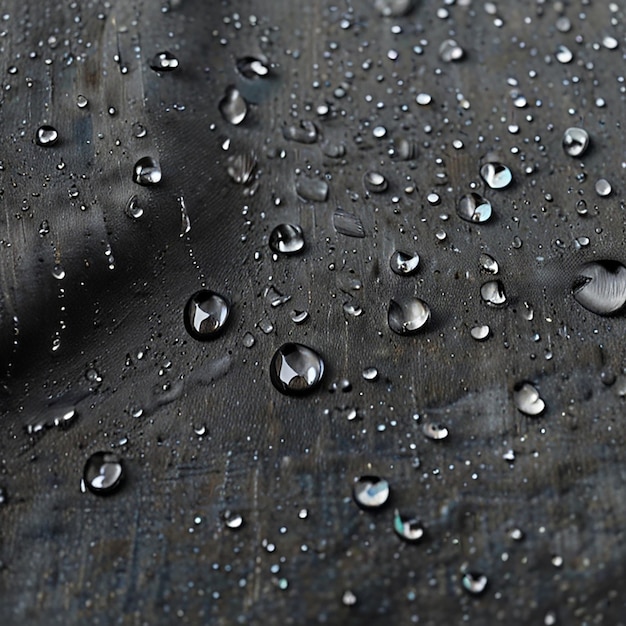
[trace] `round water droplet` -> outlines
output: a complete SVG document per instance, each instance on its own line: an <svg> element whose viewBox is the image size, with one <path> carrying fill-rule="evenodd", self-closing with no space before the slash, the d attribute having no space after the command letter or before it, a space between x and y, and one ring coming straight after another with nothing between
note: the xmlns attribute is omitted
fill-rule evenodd
<svg viewBox="0 0 626 626"><path fill-rule="evenodd" d="M583 265L574 281L572 292L576 301L588 310L599 315L609 315L619 312L626 303L626 267L617 261L603 260Z"/></svg>
<svg viewBox="0 0 626 626"><path fill-rule="evenodd" d="M224 520L226 527L232 530L236 530L241 528L243 526L244 522L242 515L237 513L234 513L230 511L226 511L224 514Z"/></svg>
<svg viewBox="0 0 626 626"><path fill-rule="evenodd" d="M138 184L145 186L156 184L160 182L162 177L162 173L158 161L152 157L148 156L139 159L134 166L133 175L133 181Z"/></svg>
<svg viewBox="0 0 626 626"><path fill-rule="evenodd" d="M178 69L179 65L179 61L175 55L168 51L163 51L154 55L150 61L150 66L152 70L159 72L169 72Z"/></svg>
<svg viewBox="0 0 626 626"><path fill-rule="evenodd" d="M571 62L573 58L573 54L570 49L566 46L561 44L557 48L555 54L557 61L563 64L566 64Z"/></svg>
<svg viewBox="0 0 626 626"><path fill-rule="evenodd" d="M417 541L423 537L424 533L424 529L421 521L414 517L403 515L396 509L394 513L393 527L395 532L406 541L413 542Z"/></svg>
<svg viewBox="0 0 626 626"><path fill-rule="evenodd" d="M476 572L468 572L463 573L462 580L462 586L467 592L473 595L479 595L483 593L487 587L488 581L486 575Z"/></svg>
<svg viewBox="0 0 626 626"><path fill-rule="evenodd" d="M298 343L285 343L275 353L270 364L270 378L275 387L282 393L295 395L304 394L318 387L322 380L324 372L324 362L321 356L311 348Z"/></svg>
<svg viewBox="0 0 626 626"><path fill-rule="evenodd" d="M390 329L397 334L404 335L412 334L418 332L430 320L431 312L429 306L419 298L413 297L391 299L388 310L388 324Z"/></svg>
<svg viewBox="0 0 626 626"><path fill-rule="evenodd" d="M200 290L191 296L186 305L184 311L184 320L185 326L189 334L195 339L202 341L212 339L220 334L223 330L227 322L230 311L230 306L227 300L222 296L210 290Z"/></svg>
<svg viewBox="0 0 626 626"><path fill-rule="evenodd" d="M595 190L598 195L602 197L605 197L611 194L612 190L612 187L609 181L603 178L601 178L596 181L595 186Z"/></svg>
<svg viewBox="0 0 626 626"><path fill-rule="evenodd" d="M388 182L386 178L381 174L373 171L368 171L364 176L364 185L366 190L372 193L381 193L385 191L388 187Z"/></svg>
<svg viewBox="0 0 626 626"><path fill-rule="evenodd" d="M419 93L416 97L416 101L418 105L425 106L432 102L432 97L430 94L426 93Z"/></svg>
<svg viewBox="0 0 626 626"><path fill-rule="evenodd" d="M370 381L375 381L378 377L378 371L376 367L366 367L362 372L362 376L365 380Z"/></svg>
<svg viewBox="0 0 626 626"><path fill-rule="evenodd" d="M289 224L280 224L273 229L269 238L269 246L274 252L287 255L297 254L303 250L305 244L303 232L299 225Z"/></svg>
<svg viewBox="0 0 626 626"><path fill-rule="evenodd" d="M497 162L490 162L483 165L480 170L480 174L487 184L487 185L493 189L501 189L507 187L512 181L512 174L510 169L501 163Z"/></svg>
<svg viewBox="0 0 626 626"><path fill-rule="evenodd" d="M79 94L76 99L76 104L80 109L87 107L88 103L88 99L83 95Z"/></svg>
<svg viewBox="0 0 626 626"><path fill-rule="evenodd" d="M247 56L237 60L236 63L237 70L246 78L251 79L267 76L269 73L269 68L267 64L260 59L251 56Z"/></svg>
<svg viewBox="0 0 626 626"><path fill-rule="evenodd" d="M429 422L423 424L422 429L424 435L428 438L432 440L439 441L444 439L448 437L449 433L448 428L443 425Z"/></svg>
<svg viewBox="0 0 626 626"><path fill-rule="evenodd" d="M134 219L140 218L143 214L143 208L140 206L138 198L135 194L128 201L125 208L125 214Z"/></svg>
<svg viewBox="0 0 626 626"><path fill-rule="evenodd" d="M396 250L390 258L390 268L396 274L404 276L413 274L417 270L420 259L418 253L407 253L402 251Z"/></svg>
<svg viewBox="0 0 626 626"><path fill-rule="evenodd" d="M457 61L463 58L464 54L464 51L455 40L451 39L447 39L442 42L439 48L439 55L441 59L445 62L450 62Z"/></svg>
<svg viewBox="0 0 626 626"><path fill-rule="evenodd" d="M121 484L124 474L121 460L116 453L108 452L95 452L87 461L84 468L83 477L83 483L92 492L99 495L106 495L116 490Z"/></svg>
<svg viewBox="0 0 626 626"><path fill-rule="evenodd" d="M472 338L478 341L483 341L487 340L490 336L491 332L489 325L479 325L471 328L470 333Z"/></svg>
<svg viewBox="0 0 626 626"><path fill-rule="evenodd" d="M388 501L390 494L390 486L387 480L377 476L365 475L356 479L353 488L353 496L357 504L361 507L367 509L378 508L382 506Z"/></svg>
<svg viewBox="0 0 626 626"><path fill-rule="evenodd" d="M481 286L480 293L483 300L488 305L496 307L503 306L506 302L506 296L502 282L498 280L493 280L485 283Z"/></svg>
<svg viewBox="0 0 626 626"><path fill-rule="evenodd" d="M545 409L545 403L541 398L537 389L529 382L520 382L515 385L513 392L513 400L516 407L519 411L529 416L539 416Z"/></svg>
<svg viewBox="0 0 626 626"><path fill-rule="evenodd" d="M457 214L463 219L470 222L479 223L485 222L491 217L492 211L491 204L484 198L476 192L472 192L461 197L457 207Z"/></svg>
<svg viewBox="0 0 626 626"><path fill-rule="evenodd" d="M488 273L493 275L497 274L499 270L499 266L497 262L494 258L489 255L485 253L481 253L479 257L479 262L481 269Z"/></svg>
<svg viewBox="0 0 626 626"><path fill-rule="evenodd" d="M357 597L356 596L352 591L348 590L347 590L343 593L342 598L342 603L346 606L351 606L355 605L357 601Z"/></svg>
<svg viewBox="0 0 626 626"><path fill-rule="evenodd" d="M589 136L586 130L576 127L571 127L566 130L563 137L563 147L566 154L575 157L581 156L587 150L590 141Z"/></svg>
<svg viewBox="0 0 626 626"><path fill-rule="evenodd" d="M229 86L226 90L225 95L219 103L219 110L225 120L234 125L238 125L242 123L247 115L248 107L245 100L239 91L233 86Z"/></svg>
<svg viewBox="0 0 626 626"><path fill-rule="evenodd" d="M48 147L53 145L57 143L58 139L58 134L57 130L53 127L49 125L44 125L37 129L36 136L36 142L41 146Z"/></svg>

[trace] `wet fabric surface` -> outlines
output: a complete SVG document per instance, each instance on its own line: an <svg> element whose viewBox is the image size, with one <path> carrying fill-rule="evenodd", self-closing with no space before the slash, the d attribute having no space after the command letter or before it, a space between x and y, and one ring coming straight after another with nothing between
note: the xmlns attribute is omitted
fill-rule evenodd
<svg viewBox="0 0 626 626"><path fill-rule="evenodd" d="M1 121L0 356L2 434L0 616L5 624L169 623L334 624L420 623L619 624L624 620L624 404L624 203L624 8L618 3L414 2L182 2L6 3L0 28ZM354 499L354 480L366 476L373 486Z"/></svg>

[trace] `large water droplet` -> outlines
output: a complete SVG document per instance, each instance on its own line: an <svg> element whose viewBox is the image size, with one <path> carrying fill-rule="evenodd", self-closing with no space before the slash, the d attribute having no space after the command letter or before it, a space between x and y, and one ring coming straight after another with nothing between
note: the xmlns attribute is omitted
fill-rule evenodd
<svg viewBox="0 0 626 626"><path fill-rule="evenodd" d="M491 333L490 327L487 325L479 325L471 328L470 333L471 337L477 341L484 341L488 339Z"/></svg>
<svg viewBox="0 0 626 626"><path fill-rule="evenodd" d="M299 253L303 249L305 244L303 232L299 225L289 224L280 224L272 230L269 239L269 245L272 250L277 253L289 255Z"/></svg>
<svg viewBox="0 0 626 626"><path fill-rule="evenodd" d="M106 495L116 490L121 484L124 474L121 460L116 453L108 452L95 452L87 461L84 468L83 477L83 485L95 494L102 495Z"/></svg>
<svg viewBox="0 0 626 626"><path fill-rule="evenodd" d="M150 61L150 66L154 71L161 72L167 72L175 70L179 67L179 61L175 55L168 51L163 51L154 55Z"/></svg>
<svg viewBox="0 0 626 626"><path fill-rule="evenodd" d="M57 130L53 127L49 125L44 125L37 129L36 136L36 142L41 146L48 147L53 145L57 143L58 139L58 134Z"/></svg>
<svg viewBox="0 0 626 626"><path fill-rule="evenodd" d="M573 54L571 50L565 45L562 44L557 47L555 54L557 61L563 64L570 63L573 59Z"/></svg>
<svg viewBox="0 0 626 626"><path fill-rule="evenodd" d="M133 181L138 184L147 186L159 183L162 177L162 174L160 166L157 160L149 156L139 158L134 167L133 174Z"/></svg>
<svg viewBox="0 0 626 626"><path fill-rule="evenodd" d="M321 383L324 372L324 362L321 356L311 348L298 343L285 343L275 353L270 364L270 378L275 387L282 393L298 395L309 392L314 389Z"/></svg>
<svg viewBox="0 0 626 626"><path fill-rule="evenodd" d="M537 389L529 382L520 382L515 385L513 392L513 401L518 410L523 413L530 416L539 416L545 409L545 403L541 398Z"/></svg>
<svg viewBox="0 0 626 626"><path fill-rule="evenodd" d="M222 296L212 291L204 289L193 294L186 304L184 312L184 321L186 329L192 337L198 340L209 340L219 335L226 325L230 311L230 306L227 300Z"/></svg>
<svg viewBox="0 0 626 626"><path fill-rule="evenodd" d="M576 127L571 127L566 130L563 137L563 147L566 153L571 156L576 157L582 156L588 147L589 143L589 135L586 130Z"/></svg>
<svg viewBox="0 0 626 626"><path fill-rule="evenodd" d="M247 115L248 107L246 101L239 91L233 86L229 86L226 90L225 95L219 103L219 110L225 120L234 125L238 125L242 123Z"/></svg>
<svg viewBox="0 0 626 626"><path fill-rule="evenodd" d="M390 486L387 480L377 476L365 475L356 479L353 488L353 496L357 504L363 508L369 509L382 507L390 497Z"/></svg>
<svg viewBox="0 0 626 626"><path fill-rule="evenodd" d="M447 39L442 42L439 48L439 56L444 62L448 62L457 61L463 58L464 54L464 51L455 40L451 39Z"/></svg>
<svg viewBox="0 0 626 626"><path fill-rule="evenodd" d="M485 222L491 217L492 211L491 204L484 198L476 192L472 192L461 197L457 207L457 214L463 219L470 222L481 223Z"/></svg>
<svg viewBox="0 0 626 626"><path fill-rule="evenodd" d="M487 185L493 189L501 189L507 187L512 181L512 174L509 168L501 163L497 162L490 162L483 165L480 170L480 174L487 184Z"/></svg>
<svg viewBox="0 0 626 626"><path fill-rule="evenodd" d="M427 323L430 318L431 314L429 306L423 301L415 297L408 297L390 300L388 311L388 324L391 330L396 333L402 335L412 334L417 332Z"/></svg>
<svg viewBox="0 0 626 626"><path fill-rule="evenodd" d="M604 178L601 178L596 181L595 186L595 190L598 195L602 197L605 197L611 194L612 190L612 186L608 180Z"/></svg>
<svg viewBox="0 0 626 626"><path fill-rule="evenodd" d="M414 517L403 515L396 509L394 513L393 527L395 532L406 541L413 542L417 541L423 537L424 533L424 529L420 520Z"/></svg>
<svg viewBox="0 0 626 626"><path fill-rule="evenodd" d="M626 267L616 261L602 260L586 264L580 270L573 284L572 291L575 300L588 310L599 315L610 315L621 310L626 303Z"/></svg>
<svg viewBox="0 0 626 626"><path fill-rule="evenodd" d="M404 276L413 274L417 270L420 259L418 253L407 253L402 251L396 250L390 258L390 267L393 272L399 275L403 275Z"/></svg>
<svg viewBox="0 0 626 626"><path fill-rule="evenodd" d="M490 274L497 274L499 270L499 266L497 262L494 258L489 255L485 253L481 253L479 257L479 262L481 269Z"/></svg>
<svg viewBox="0 0 626 626"><path fill-rule="evenodd" d="M244 522L243 516L241 514L237 513L227 510L224 514L224 520L226 527L232 530L238 530L243 526Z"/></svg>
<svg viewBox="0 0 626 626"><path fill-rule="evenodd" d="M483 593L487 587L488 581L486 575L478 572L472 572L466 571L462 577L462 586L467 592L473 595L478 595Z"/></svg>
<svg viewBox="0 0 626 626"><path fill-rule="evenodd" d="M381 174L377 172L373 171L368 171L364 176L364 185L367 191L374 193L381 193L385 191L388 187L388 182L386 178Z"/></svg>
<svg viewBox="0 0 626 626"><path fill-rule="evenodd" d="M506 296L502 282L498 280L491 280L493 281L488 281L481 286L480 293L484 302L491 306L497 307L502 306L506 303Z"/></svg>

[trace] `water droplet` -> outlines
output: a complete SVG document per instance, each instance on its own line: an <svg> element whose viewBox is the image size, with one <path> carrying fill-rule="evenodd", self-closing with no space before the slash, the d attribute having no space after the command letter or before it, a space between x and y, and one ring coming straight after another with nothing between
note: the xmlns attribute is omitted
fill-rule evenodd
<svg viewBox="0 0 626 626"><path fill-rule="evenodd" d="M365 380L373 382L374 381L378 378L378 371L376 367L366 367L362 372L362 376Z"/></svg>
<svg viewBox="0 0 626 626"><path fill-rule="evenodd" d="M464 51L455 40L451 39L447 39L442 42L439 48L439 55L441 59L445 62L450 62L457 61L463 58L464 54Z"/></svg>
<svg viewBox="0 0 626 626"><path fill-rule="evenodd" d="M299 123L283 127L283 135L285 139L305 144L311 144L316 142L318 138L318 132L317 128L313 122L309 120L301 120Z"/></svg>
<svg viewBox="0 0 626 626"><path fill-rule="evenodd" d="M483 593L487 587L488 581L486 575L476 572L468 572L463 573L462 580L462 586L467 592L473 595L479 595Z"/></svg>
<svg viewBox="0 0 626 626"><path fill-rule="evenodd" d="M609 181L603 178L601 178L596 181L595 186L595 190L598 195L602 197L605 197L611 194L612 190L612 187Z"/></svg>
<svg viewBox="0 0 626 626"><path fill-rule="evenodd" d="M178 69L179 65L179 61L175 55L168 51L162 51L153 56L149 64L151 69L157 72L169 72Z"/></svg>
<svg viewBox="0 0 626 626"><path fill-rule="evenodd" d="M311 348L298 343L285 343L275 353L270 364L270 378L275 387L281 392L287 394L304 394L314 389L321 383L324 372L324 362L321 356Z"/></svg>
<svg viewBox="0 0 626 626"><path fill-rule="evenodd" d="M147 129L141 123L137 122L132 125L132 128L133 134L135 138L142 138L146 136L147 134Z"/></svg>
<svg viewBox="0 0 626 626"><path fill-rule="evenodd" d="M256 340L253 334L247 331L244 335L242 340L244 347L248 348L252 348L255 344Z"/></svg>
<svg viewBox="0 0 626 626"><path fill-rule="evenodd" d="M253 181L254 179L253 175L257 164L257 159L253 153L245 153L229 157L227 168L227 172L233 181L238 184L246 185Z"/></svg>
<svg viewBox="0 0 626 626"><path fill-rule="evenodd" d="M184 320L185 326L189 334L194 338L201 341L212 339L220 334L224 328L228 319L230 311L230 306L227 300L222 296L212 291L204 289L199 291L192 295L185 306L184 315Z"/></svg>
<svg viewBox="0 0 626 626"><path fill-rule="evenodd" d="M472 192L461 197L458 204L457 211L458 215L463 219L470 222L481 223L485 222L491 217L492 211L491 204L484 198L476 192Z"/></svg>
<svg viewBox="0 0 626 626"><path fill-rule="evenodd" d="M121 484L124 474L121 460L116 453L109 452L95 452L87 461L84 468L83 477L83 483L85 487L94 493L100 495L106 495L116 490Z"/></svg>
<svg viewBox="0 0 626 626"><path fill-rule="evenodd" d="M353 496L357 504L361 507L367 509L378 508L384 505L390 497L390 486L387 480L377 476L365 475L356 479L353 488Z"/></svg>
<svg viewBox="0 0 626 626"><path fill-rule="evenodd" d="M381 193L385 191L388 187L388 182L386 178L381 174L373 171L368 171L364 176L364 185L366 190L372 193Z"/></svg>
<svg viewBox="0 0 626 626"><path fill-rule="evenodd" d="M424 529L421 521L414 517L402 515L397 508L394 512L393 528L395 532L406 541L413 542L417 541L423 537L424 533Z"/></svg>
<svg viewBox="0 0 626 626"><path fill-rule="evenodd" d="M489 325L479 325L471 328L470 333L472 338L478 341L483 341L487 340L490 336L491 332Z"/></svg>
<svg viewBox="0 0 626 626"><path fill-rule="evenodd" d="M302 324L308 319L309 315L308 311L295 310L295 309L290 312L290 317L292 321L296 324Z"/></svg>
<svg viewBox="0 0 626 626"><path fill-rule="evenodd" d="M218 106L223 118L228 122L234 125L238 125L243 122L247 114L248 108L246 101L238 90L234 86L230 86L226 89L224 97L220 101Z"/></svg>
<svg viewBox="0 0 626 626"><path fill-rule="evenodd" d="M353 606L357 603L357 598L355 594L351 591L347 590L343 593L342 598L342 602L344 606Z"/></svg>
<svg viewBox="0 0 626 626"><path fill-rule="evenodd" d="M431 422L423 423L422 430L424 435L429 439L437 441L440 441L448 437L449 431L447 427L441 424Z"/></svg>
<svg viewBox="0 0 626 626"><path fill-rule="evenodd" d="M375 0L374 5L378 12L384 17L399 17L408 14L412 8L414 0Z"/></svg>
<svg viewBox="0 0 626 626"><path fill-rule="evenodd" d="M394 332L401 335L406 335L415 333L422 329L430 318L431 314L430 308L425 302L418 298L414 297L407 297L390 300L388 311L388 324L390 329Z"/></svg>
<svg viewBox="0 0 626 626"><path fill-rule="evenodd" d="M574 281L572 292L576 301L588 310L599 315L610 315L616 313L622 309L626 303L626 267L616 261L602 260L586 264L580 270Z"/></svg>
<svg viewBox="0 0 626 626"><path fill-rule="evenodd" d="M230 511L226 511L223 516L226 527L232 530L236 530L241 528L243 526L244 522L242 515L237 513L234 513Z"/></svg>
<svg viewBox="0 0 626 626"><path fill-rule="evenodd" d="M529 382L520 382L515 385L513 392L513 400L516 407L519 411L529 416L539 416L545 409L545 403L541 398L537 389Z"/></svg>
<svg viewBox="0 0 626 626"><path fill-rule="evenodd" d="M333 215L333 225L336 232L350 237L361 238L365 237L365 233L363 225L359 217L352 213L347 212L341 209L337 209Z"/></svg>
<svg viewBox="0 0 626 626"><path fill-rule="evenodd" d="M271 306L275 308L284 304L290 300L292 296L283 294L276 289L273 284L265 289L264 293L264 297L268 300Z"/></svg>
<svg viewBox="0 0 626 626"><path fill-rule="evenodd" d="M65 271L62 265L58 264L55 264L52 271L52 275L55 279L60 280L64 279L66 275Z"/></svg>
<svg viewBox="0 0 626 626"><path fill-rule="evenodd" d="M162 177L162 174L160 166L157 160L150 156L146 156L139 159L134 166L133 177L133 181L138 184L145 186L156 184L160 182Z"/></svg>
<svg viewBox="0 0 626 626"><path fill-rule="evenodd" d="M563 147L565 152L570 156L577 157L581 156L587 149L590 141L588 132L582 128L572 127L566 130L563 137Z"/></svg>
<svg viewBox="0 0 626 626"><path fill-rule="evenodd" d="M479 262L481 269L488 273L493 275L497 274L499 270L499 266L497 262L494 258L489 255L485 253L481 253L479 257Z"/></svg>
<svg viewBox="0 0 626 626"><path fill-rule="evenodd" d="M140 218L143 214L143 208L140 206L138 198L135 194L128 201L125 208L125 214L134 219Z"/></svg>
<svg viewBox="0 0 626 626"><path fill-rule="evenodd" d="M491 306L498 307L504 305L506 302L506 296L502 282L498 280L491 280L493 281L488 281L481 286L480 293L482 298L485 303Z"/></svg>
<svg viewBox="0 0 626 626"><path fill-rule="evenodd" d="M76 99L76 104L78 107L82 109L88 106L88 99L83 95L79 94Z"/></svg>
<svg viewBox="0 0 626 626"><path fill-rule="evenodd" d="M557 61L563 64L566 64L571 62L573 58L573 54L569 48L562 44L557 47L555 54Z"/></svg>
<svg viewBox="0 0 626 626"><path fill-rule="evenodd" d="M425 106L432 102L432 97L430 94L426 93L419 93L416 97L416 101L418 105Z"/></svg>
<svg viewBox="0 0 626 626"><path fill-rule="evenodd" d="M245 78L252 79L268 76L269 72L269 68L266 62L255 57L247 56L237 60L236 64L237 69Z"/></svg>
<svg viewBox="0 0 626 626"><path fill-rule="evenodd" d="M66 407L58 412L52 419L52 425L59 427L66 427L70 425L77 418L78 414L77 410L73 407Z"/></svg>
<svg viewBox="0 0 626 626"><path fill-rule="evenodd" d="M329 188L328 183L324 180L305 178L300 177L296 182L296 192L300 198L313 202L324 202L328 199Z"/></svg>
<svg viewBox="0 0 626 626"><path fill-rule="evenodd" d="M487 185L493 189L501 189L507 187L512 181L512 174L510 169L501 163L497 162L490 162L483 165L480 170L480 174L487 184Z"/></svg>
<svg viewBox="0 0 626 626"><path fill-rule="evenodd" d="M58 140L58 134L57 130L53 127L49 125L44 125L37 129L36 136L36 142L41 146L47 147L56 144Z"/></svg>
<svg viewBox="0 0 626 626"><path fill-rule="evenodd" d="M280 224L272 230L269 239L269 245L273 252L288 255L297 254L303 250L305 244L303 232L299 225L289 224Z"/></svg>
<svg viewBox="0 0 626 626"><path fill-rule="evenodd" d="M396 250L390 258L390 267L393 272L399 275L405 276L413 274L417 270L420 259L418 253L409 253L397 250Z"/></svg>
<svg viewBox="0 0 626 626"><path fill-rule="evenodd" d="M616 49L618 47L619 43L617 39L609 35L607 35L603 37L602 41L602 45L606 48L610 50Z"/></svg>

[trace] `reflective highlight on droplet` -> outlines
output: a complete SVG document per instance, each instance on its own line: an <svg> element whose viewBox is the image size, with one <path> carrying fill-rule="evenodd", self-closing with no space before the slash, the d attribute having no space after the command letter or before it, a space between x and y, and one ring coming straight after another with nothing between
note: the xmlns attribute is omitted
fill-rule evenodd
<svg viewBox="0 0 626 626"><path fill-rule="evenodd" d="M314 350L302 344L296 343L285 343L275 352L270 364L270 378L274 386L282 393L292 395L300 395L311 391L320 385L324 374L324 362L321 356Z"/></svg>
<svg viewBox="0 0 626 626"><path fill-rule="evenodd" d="M367 509L379 508L385 504L389 498L390 494L390 486L387 480L377 476L365 475L357 478L353 486L353 496L356 503L361 507Z"/></svg>
<svg viewBox="0 0 626 626"><path fill-rule="evenodd" d="M490 203L478 193L472 192L461 197L457 207L457 214L466 221L477 223L482 223L487 221L492 215L492 207Z"/></svg>
<svg viewBox="0 0 626 626"><path fill-rule="evenodd" d="M414 297L391 299L388 310L388 324L390 329L394 332L401 335L408 335L418 332L427 323L431 316L431 312L429 307L425 302L418 298Z"/></svg>
<svg viewBox="0 0 626 626"><path fill-rule="evenodd" d="M87 461L84 468L83 477L83 485L92 492L99 495L106 495L116 490L121 484L124 474L121 460L116 453L109 452L95 452Z"/></svg>
<svg viewBox="0 0 626 626"><path fill-rule="evenodd" d="M227 322L230 312L230 305L226 298L210 290L204 289L193 294L186 304L184 312L184 323L189 334L195 339L202 341L211 339L219 335L223 330Z"/></svg>
<svg viewBox="0 0 626 626"><path fill-rule="evenodd" d="M134 166L133 175L133 181L138 184L145 186L156 184L160 182L162 177L162 174L160 166L157 160L150 156L146 156L139 159Z"/></svg>
<svg viewBox="0 0 626 626"><path fill-rule="evenodd" d="M269 239L269 245L272 251L281 254L290 255L299 253L304 247L305 242L303 232L299 225L291 224L280 224L272 230Z"/></svg>

